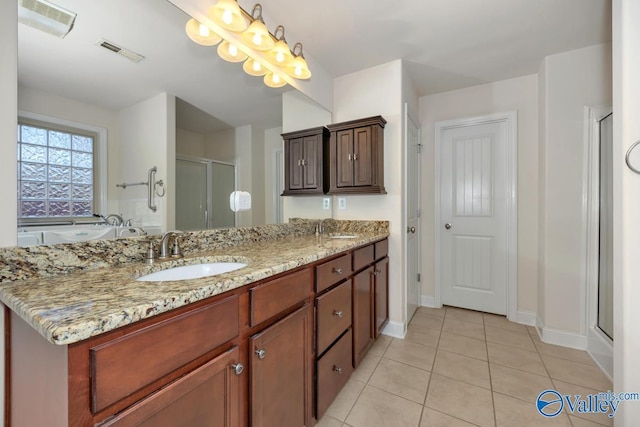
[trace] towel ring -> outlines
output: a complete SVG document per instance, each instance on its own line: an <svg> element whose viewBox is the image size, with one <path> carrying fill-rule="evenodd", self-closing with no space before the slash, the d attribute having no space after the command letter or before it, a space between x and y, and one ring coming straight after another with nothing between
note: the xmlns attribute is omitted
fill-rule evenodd
<svg viewBox="0 0 640 427"><path fill-rule="evenodd" d="M626 165L634 172L638 174L640 174L640 170L631 165L629 157L634 148L640 144L640 140L638 140L630 146L626 153L625 158Z"/></svg>

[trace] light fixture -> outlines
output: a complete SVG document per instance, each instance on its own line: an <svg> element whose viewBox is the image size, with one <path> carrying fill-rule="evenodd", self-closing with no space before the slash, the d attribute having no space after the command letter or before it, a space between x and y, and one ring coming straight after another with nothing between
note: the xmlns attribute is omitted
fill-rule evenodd
<svg viewBox="0 0 640 427"><path fill-rule="evenodd" d="M278 74L272 73L267 73L264 77L263 81L264 81L265 85L270 86L268 87L276 88L285 86L287 84Z"/></svg>
<svg viewBox="0 0 640 427"><path fill-rule="evenodd" d="M187 23L185 29L188 36L192 41L198 44L206 46L212 46L218 44L222 39L222 38L209 29L209 28L195 19L191 18Z"/></svg>
<svg viewBox="0 0 640 427"><path fill-rule="evenodd" d="M271 50L267 52L267 59L271 62L277 65L284 66L288 65L292 62L294 58L286 41L284 35L284 27L280 24L276 29L274 35L277 40ZM281 35L278 39L278 31L281 30Z"/></svg>
<svg viewBox="0 0 640 427"><path fill-rule="evenodd" d="M284 86L293 79L309 79L311 74L303 54L301 43L296 43L293 50L289 49L285 36L285 28L279 24L274 34L270 33L263 20L261 3L255 4L250 14L240 7L236 0L218 0L216 4L208 8L207 13L208 20L204 20L205 24L193 18L186 23L186 31L191 40L199 44L211 46L222 40L217 49L218 55L223 59L230 62L244 62L243 70L253 76L264 76L263 81L267 86L276 88ZM233 34L233 32L241 32L240 34Z"/></svg>
<svg viewBox="0 0 640 427"><path fill-rule="evenodd" d="M218 46L217 51L218 55L223 59L229 62L240 62L244 61L249 57L245 53L239 50L238 47L225 40Z"/></svg>
<svg viewBox="0 0 640 427"><path fill-rule="evenodd" d="M243 70L248 74L254 76L262 76L266 74L268 70L259 62L252 58L248 58L243 65Z"/></svg>
<svg viewBox="0 0 640 427"><path fill-rule="evenodd" d="M45 0L18 0L18 22L58 37L63 38L71 31L74 25L77 14Z"/></svg>
<svg viewBox="0 0 640 427"><path fill-rule="evenodd" d="M244 31L247 27L247 23L243 14L243 12L236 0L219 0L216 4L208 9L208 15L216 24L225 29L236 32Z"/></svg>
<svg viewBox="0 0 640 427"><path fill-rule="evenodd" d="M289 66L285 67L285 72L290 76L299 79L308 79L312 76L302 52L302 43L296 43L293 50L295 56L293 62ZM299 53L296 53L296 50L299 46Z"/></svg>

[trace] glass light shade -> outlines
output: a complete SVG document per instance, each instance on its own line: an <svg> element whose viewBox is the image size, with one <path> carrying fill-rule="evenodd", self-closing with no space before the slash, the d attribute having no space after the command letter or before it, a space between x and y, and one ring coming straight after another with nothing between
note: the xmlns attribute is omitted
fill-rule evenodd
<svg viewBox="0 0 640 427"><path fill-rule="evenodd" d="M217 48L218 55L223 59L229 62L241 62L247 59L248 56L234 45L231 44L227 41L223 41Z"/></svg>
<svg viewBox="0 0 640 427"><path fill-rule="evenodd" d="M267 86L275 88L282 87L286 85L287 83L277 74L271 73L267 73L264 77L264 82Z"/></svg>
<svg viewBox="0 0 640 427"><path fill-rule="evenodd" d="M255 20L250 25L242 34L242 39L247 46L260 51L267 51L273 48L275 44L265 24L259 20Z"/></svg>
<svg viewBox="0 0 640 427"><path fill-rule="evenodd" d="M215 23L221 27L231 31L238 32L244 31L247 27L247 22L236 0L219 0L216 4L208 9L208 15Z"/></svg>
<svg viewBox="0 0 640 427"><path fill-rule="evenodd" d="M278 40L275 44L273 48L267 53L267 59L274 64L282 66L286 66L292 63L294 58L287 44L284 40Z"/></svg>
<svg viewBox="0 0 640 427"><path fill-rule="evenodd" d="M194 42L201 45L207 46L211 46L215 45L223 39L209 29L209 28L198 21L192 18L188 20L186 25L185 30L189 38Z"/></svg>
<svg viewBox="0 0 640 427"><path fill-rule="evenodd" d="M291 64L285 68L285 71L288 75L297 79L308 79L312 76L304 57L300 55L301 56L296 56Z"/></svg>
<svg viewBox="0 0 640 427"><path fill-rule="evenodd" d="M269 71L257 61L256 62L253 58L249 58L244 62L243 66L243 70L248 74L254 76L262 76L264 75Z"/></svg>

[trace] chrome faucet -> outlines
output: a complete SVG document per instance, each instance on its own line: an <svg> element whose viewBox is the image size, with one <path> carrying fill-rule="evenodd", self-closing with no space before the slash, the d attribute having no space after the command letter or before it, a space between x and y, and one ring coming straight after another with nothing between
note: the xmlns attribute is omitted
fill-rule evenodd
<svg viewBox="0 0 640 427"><path fill-rule="evenodd" d="M124 223L123 217L117 214L110 214L103 218L107 223L116 226L122 226Z"/></svg>
<svg viewBox="0 0 640 427"><path fill-rule="evenodd" d="M170 231L163 234L160 243L160 252L158 258L162 260L162 259L173 258L182 258L183 256L180 249L179 244L178 236L183 233L180 231ZM173 243L171 246L171 240Z"/></svg>
<svg viewBox="0 0 640 427"><path fill-rule="evenodd" d="M144 229L140 227L136 227L132 226L129 224L128 227L129 232L133 233L137 233L137 235L142 236L146 236L147 234L147 233Z"/></svg>
<svg viewBox="0 0 640 427"><path fill-rule="evenodd" d="M325 218L321 220L320 220L316 226L316 234L324 234L324 222L330 218Z"/></svg>

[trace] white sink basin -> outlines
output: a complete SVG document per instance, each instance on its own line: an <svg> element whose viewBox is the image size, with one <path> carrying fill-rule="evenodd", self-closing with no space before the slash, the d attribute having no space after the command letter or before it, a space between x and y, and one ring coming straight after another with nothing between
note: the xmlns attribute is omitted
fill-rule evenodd
<svg viewBox="0 0 640 427"><path fill-rule="evenodd" d="M199 264L175 267L145 275L135 279L138 281L172 281L193 279L212 276L236 270L248 266L244 263L230 262L212 262Z"/></svg>
<svg viewBox="0 0 640 427"><path fill-rule="evenodd" d="M353 239L358 237L357 235L343 234L332 234L334 235L329 235L329 238L334 239Z"/></svg>

